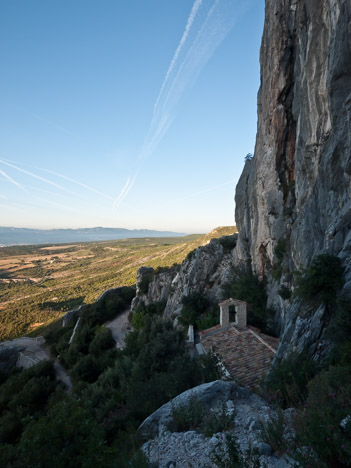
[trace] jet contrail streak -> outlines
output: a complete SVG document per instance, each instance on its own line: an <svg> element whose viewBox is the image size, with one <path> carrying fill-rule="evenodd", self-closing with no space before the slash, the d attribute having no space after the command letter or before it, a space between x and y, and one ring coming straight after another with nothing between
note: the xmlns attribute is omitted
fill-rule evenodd
<svg viewBox="0 0 351 468"><path fill-rule="evenodd" d="M6 173L4 171L0 170L0 174L6 179L13 184L19 188L25 191L27 190L13 179Z"/></svg>
<svg viewBox="0 0 351 468"><path fill-rule="evenodd" d="M58 184L47 179L37 175L31 172L18 167L10 163L5 161L2 159L0 159L0 162L19 171L44 182L53 186L60 189L60 190L64 191L84 200L85 199L78 194Z"/></svg>
<svg viewBox="0 0 351 468"><path fill-rule="evenodd" d="M42 121L47 123L52 126L66 133L71 136L75 137L77 136L65 128L53 122L46 118L40 116L22 107L22 108L25 112Z"/></svg>
<svg viewBox="0 0 351 468"><path fill-rule="evenodd" d="M113 200L113 197L112 197L101 192L85 184L68 177L64 175L51 170L46 169L42 168L37 168L43 171L47 172L62 178L75 184L81 186L86 189L98 194L108 199Z"/></svg>
<svg viewBox="0 0 351 468"><path fill-rule="evenodd" d="M135 175L133 179L131 182L130 177L128 177L126 182L121 191L114 201L113 204L113 208L117 208L126 196L134 184L135 180Z"/></svg>
<svg viewBox="0 0 351 468"><path fill-rule="evenodd" d="M253 0L247 0L237 1L234 5L232 0L216 0L205 5L203 0L195 0L186 24L185 29L168 68L153 108L153 114L149 128L143 144L138 156L136 170L132 182L124 187L114 203L114 207L118 206L125 198L134 184L137 175L145 159L153 153L161 142L173 121L176 106L182 97L186 89L193 85L202 70L244 11L252 4ZM205 12L204 18L201 22L196 19L201 9Z"/></svg>
<svg viewBox="0 0 351 468"><path fill-rule="evenodd" d="M176 63L186 41L197 13L199 9L202 4L203 0L195 0L192 9L188 18L186 26L184 32L176 50L170 64L163 82L158 96L154 105L154 113L157 107L163 91Z"/></svg>

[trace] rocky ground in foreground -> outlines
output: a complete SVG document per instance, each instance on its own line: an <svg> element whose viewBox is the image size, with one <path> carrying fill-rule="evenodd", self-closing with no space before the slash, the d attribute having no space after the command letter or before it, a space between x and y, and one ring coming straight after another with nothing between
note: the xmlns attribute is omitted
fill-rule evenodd
<svg viewBox="0 0 351 468"><path fill-rule="evenodd" d="M268 421L277 419L277 413L269 407L262 398L246 389L238 386L233 381L216 381L201 385L178 396L171 402L164 405L143 422L139 429L139 435L144 439L150 439L141 447L149 461L160 468L180 467L184 468L197 467L210 468L220 466L216 461L229 461L226 447L228 435L234 437L241 456L247 460L256 461L257 466L271 468L283 468L293 466L294 461L285 454L274 453L272 447L264 441L264 426ZM194 399L201 405L206 415L210 412L222 418L224 409L228 421L233 420L232 427L210 435L204 434L197 430L188 430L181 432L174 432L174 408L181 407L186 408ZM284 412L285 428L284 437L288 439L294 436L293 430L290 425L290 417L294 410L289 409Z"/></svg>

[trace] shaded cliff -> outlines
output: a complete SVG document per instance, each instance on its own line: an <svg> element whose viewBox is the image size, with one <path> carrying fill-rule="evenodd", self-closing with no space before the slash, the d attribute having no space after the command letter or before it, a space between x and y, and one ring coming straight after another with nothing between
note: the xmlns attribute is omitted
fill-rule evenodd
<svg viewBox="0 0 351 468"><path fill-rule="evenodd" d="M323 306L313 312L296 301L291 304L276 293L282 285L291 290L294 286L292 272L309 264L316 255L326 252L340 257L346 269L345 294L351 292L351 192L351 2L347 0L266 0L265 24L260 54L261 70L261 85L258 95L258 128L254 158L246 164L236 189L236 221L240 235L236 251L236 263L249 266L259 276L268 278L269 303L277 310L277 324L283 336L280 354L296 349L307 349L318 357L329 346L324 332L328 324ZM279 275L275 274L278 265L280 270ZM280 257L276 255L280 246Z"/></svg>

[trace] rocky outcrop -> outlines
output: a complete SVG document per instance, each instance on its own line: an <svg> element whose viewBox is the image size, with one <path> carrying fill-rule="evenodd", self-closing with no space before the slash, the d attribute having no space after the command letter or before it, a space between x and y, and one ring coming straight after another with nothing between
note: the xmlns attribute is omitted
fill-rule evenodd
<svg viewBox="0 0 351 468"><path fill-rule="evenodd" d="M292 289L292 271L308 265L313 257L325 251L338 256L345 262L347 280L344 291L351 293L351 112L351 5L349 0L266 0L265 25L261 48L261 85L258 95L258 127L254 159L247 161L236 190L236 223L240 234L235 254L237 262L251 267L257 275L269 278L269 303L278 311L277 322L283 335L281 353L285 354L294 349L308 348L312 354L322 352L321 348L328 346L324 336L321 310L308 311L297 303L291 304L278 296L279 282ZM275 247L284 240L286 249L283 261L275 255ZM283 274L279 280L272 278L272 270L280 260Z"/></svg>
<svg viewBox="0 0 351 468"><path fill-rule="evenodd" d="M144 440L148 440L142 447L150 462L155 463L161 468L173 466L192 467L217 467L215 453L225 457L226 450L226 434L230 434L235 439L240 452L244 457L256 452L258 466L277 467L284 468L293 465L293 461L286 456L282 458L281 454L274 454L272 447L264 441L263 432L264 423L277 418L276 412L270 408L264 400L248 390L238 386L233 381L215 381L198 386L185 392L163 406L145 420L138 429L139 437ZM199 431L191 430L184 432L176 432L172 431L173 410L179 406L186 407L194 400L199 403L205 413L220 414L226 413L226 417L232 419L233 424L231 429L213 434L207 437ZM284 437L288 439L295 435L289 423L292 410L286 410L284 415L285 423Z"/></svg>
<svg viewBox="0 0 351 468"><path fill-rule="evenodd" d="M166 301L164 316L168 318L180 313L182 306L181 301L183 297L195 292L200 292L207 296L210 300L218 301L222 299L222 292L220 286L228 282L233 277L234 248L237 237L237 233L232 236L224 236L218 239L212 239L207 245L197 248L189 254L180 267L173 267L162 271L156 274L152 269L143 267L139 269L137 277L137 294L132 304L132 311L141 303L148 304L154 302ZM146 289L145 285L149 279L150 280Z"/></svg>

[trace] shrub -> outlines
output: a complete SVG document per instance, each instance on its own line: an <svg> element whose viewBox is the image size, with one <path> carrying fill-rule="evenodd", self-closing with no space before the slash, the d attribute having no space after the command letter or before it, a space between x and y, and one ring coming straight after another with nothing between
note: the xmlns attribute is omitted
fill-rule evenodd
<svg viewBox="0 0 351 468"><path fill-rule="evenodd" d="M112 339L112 334L110 329L106 327L101 327L97 330L96 334L89 347L89 353L93 354L94 356L98 356L104 351L115 347L115 342L113 338Z"/></svg>
<svg viewBox="0 0 351 468"><path fill-rule="evenodd" d="M220 412L206 411L202 403L194 396L192 396L187 404L181 404L176 407L172 406L172 418L171 429L175 432L185 432L191 430L196 430L202 433L207 437L209 437L216 433L230 430L234 425L234 415L229 415L227 412L225 403L223 400Z"/></svg>
<svg viewBox="0 0 351 468"><path fill-rule="evenodd" d="M88 355L83 357L76 363L71 372L72 379L76 382L80 381L91 382L89 383L96 381L101 372L98 360L92 356Z"/></svg>
<svg viewBox="0 0 351 468"><path fill-rule="evenodd" d="M274 249L274 252L277 258L281 263L283 259L286 252L286 248L287 248L285 239L280 239Z"/></svg>
<svg viewBox="0 0 351 468"><path fill-rule="evenodd" d="M145 274L144 274L140 282L139 287L140 291L144 294L147 294L148 292L149 285L153 279L154 273L147 273Z"/></svg>
<svg viewBox="0 0 351 468"><path fill-rule="evenodd" d="M120 289L119 293L121 297L125 302L129 304L135 296L136 292L136 286L134 285L132 286L125 286L121 288Z"/></svg>
<svg viewBox="0 0 351 468"><path fill-rule="evenodd" d="M219 238L219 242L222 246L223 247L225 252L228 253L232 251L236 246L237 240L237 235L233 235L231 236L221 236L223 237Z"/></svg>
<svg viewBox="0 0 351 468"><path fill-rule="evenodd" d="M307 387L308 383L316 374L318 369L315 362L313 361L304 354L292 353L288 359L277 361L264 382L263 388L267 395L269 401L285 407L294 406L299 403L304 402L307 396Z"/></svg>
<svg viewBox="0 0 351 468"><path fill-rule="evenodd" d="M291 292L289 288L283 285L278 291L278 294L285 300L289 300L291 297Z"/></svg>
<svg viewBox="0 0 351 468"><path fill-rule="evenodd" d="M191 397L188 404L184 404L176 406L172 406L172 422L171 429L175 432L186 432L190 430L198 429L204 418L205 414L203 406L199 400L195 397Z"/></svg>
<svg viewBox="0 0 351 468"><path fill-rule="evenodd" d="M214 450L215 464L220 468L239 468L247 466L240 452L237 441L234 435L230 434L226 434L226 450L223 450L223 448L217 448Z"/></svg>
<svg viewBox="0 0 351 468"><path fill-rule="evenodd" d="M330 305L336 302L337 294L344 284L344 269L341 264L341 260L337 257L329 254L323 254L314 258L310 266L297 273L296 288L296 293L300 298L311 301L328 305Z"/></svg>
<svg viewBox="0 0 351 468"><path fill-rule="evenodd" d="M285 427L283 414L280 408L277 413L277 418L272 418L268 421L264 422L263 427L263 440L269 445L273 448L274 452L281 452L288 448L283 436L284 434L284 427Z"/></svg>
<svg viewBox="0 0 351 468"><path fill-rule="evenodd" d="M161 316L164 310L166 304L164 300L159 302L156 302L146 305L143 303L137 307L133 313L131 321L134 328L139 329L143 328L145 324L145 316Z"/></svg>
<svg viewBox="0 0 351 468"><path fill-rule="evenodd" d="M16 413L10 412L6 412L0 419L0 443L14 443L17 441L21 434L23 426L22 425L21 419Z"/></svg>
<svg viewBox="0 0 351 468"><path fill-rule="evenodd" d="M299 413L295 423L295 428L297 436L297 444L301 447L311 447L318 458L312 466L316 467L325 466L348 466L351 459L351 423L345 424L343 428L340 423L351 414L351 367L330 367L329 371L324 371L313 379L308 386L309 394L303 409ZM297 451L296 461L304 462L301 451Z"/></svg>
<svg viewBox="0 0 351 468"><path fill-rule="evenodd" d="M182 298L182 303L183 305L179 321L182 325L187 326L194 324L197 320L206 310L210 304L209 300L200 292L195 292L191 294Z"/></svg>
<svg viewBox="0 0 351 468"><path fill-rule="evenodd" d="M219 324L219 312L214 315L212 314L206 314L202 316L198 319L195 321L197 327L201 330L205 330L209 328L211 328Z"/></svg>
<svg viewBox="0 0 351 468"><path fill-rule="evenodd" d="M274 253L277 259L278 260L274 262L272 266L271 273L272 277L277 281L280 281L283 271L282 263L286 252L287 247L286 243L287 244L285 239L280 239L274 249Z"/></svg>

